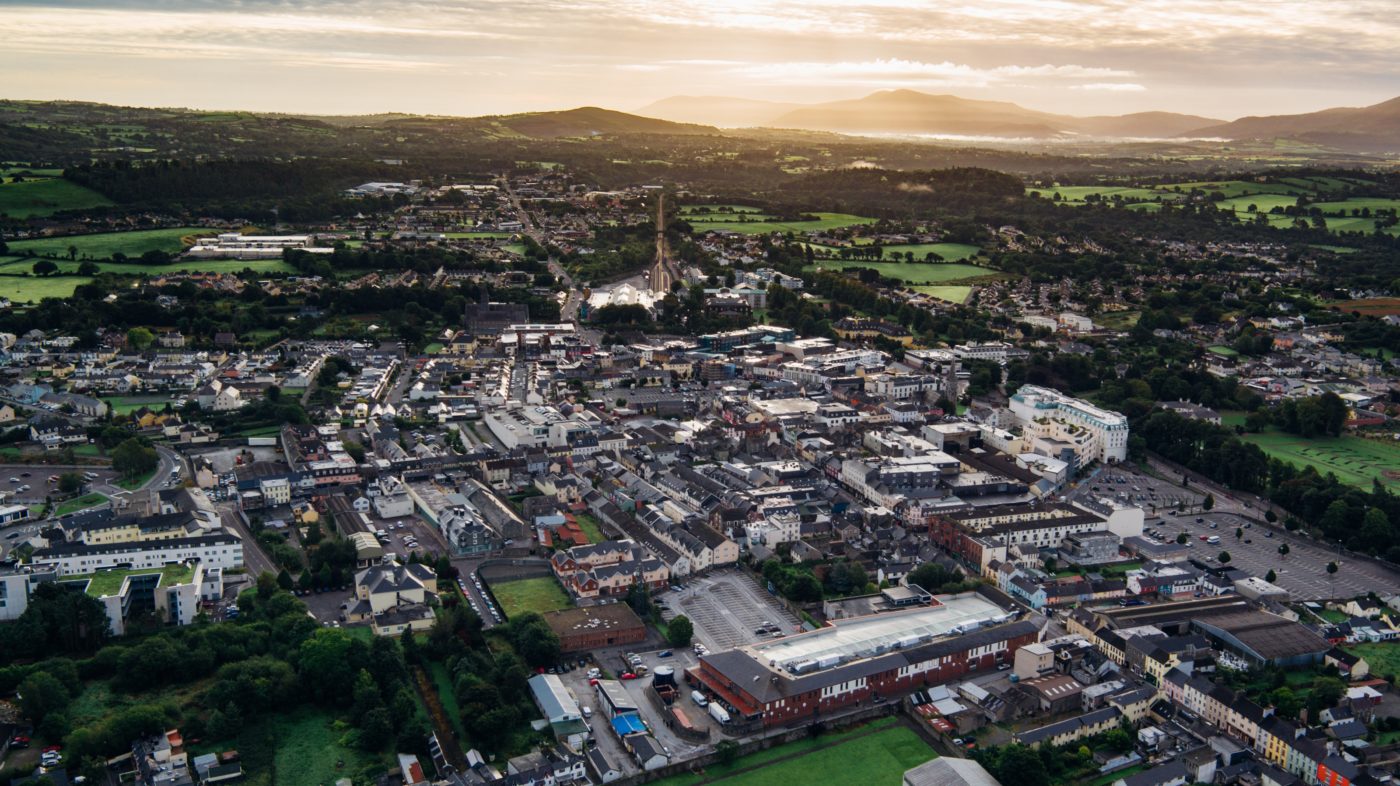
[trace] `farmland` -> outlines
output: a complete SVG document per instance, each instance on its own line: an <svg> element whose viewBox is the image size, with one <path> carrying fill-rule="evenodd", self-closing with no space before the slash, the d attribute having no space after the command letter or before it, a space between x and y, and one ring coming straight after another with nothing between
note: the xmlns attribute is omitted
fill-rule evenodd
<svg viewBox="0 0 1400 786"><path fill-rule="evenodd" d="M1320 474L1333 473L1341 482L1368 489L1374 479L1392 487L1400 486L1400 478L1386 474L1400 466L1400 444L1349 436L1307 439L1272 430L1261 433L1244 435L1243 439L1257 445L1269 455L1300 467L1313 466Z"/></svg>
<svg viewBox="0 0 1400 786"><path fill-rule="evenodd" d="M108 199L96 192L66 180L53 178L0 183L0 215L7 215L13 218L45 217L64 210L75 210L106 206L112 204Z"/></svg>
<svg viewBox="0 0 1400 786"><path fill-rule="evenodd" d="M16 302L38 302L46 298L70 298L77 287L91 282L92 278L76 276L53 277L47 278L8 276L0 275L0 296L7 297Z"/></svg>
<svg viewBox="0 0 1400 786"><path fill-rule="evenodd" d="M186 272L219 273L237 273L248 270L258 273L288 273L296 270L280 259L245 260L229 259L210 260L202 259L187 259L165 264L152 264L108 262L95 262L100 272L118 275L157 275ZM0 262L0 273L19 272L29 270L34 260L22 259L16 261ZM56 262L60 274L75 274L81 263L63 260Z"/></svg>
<svg viewBox="0 0 1400 786"><path fill-rule="evenodd" d="M786 221L766 220L744 221L702 221L695 224L696 232L712 231L725 231L741 234L766 234L776 232L784 233L791 232L796 233L819 232L859 225L873 223L874 219L841 213L813 213L817 220L803 221Z"/></svg>
<svg viewBox="0 0 1400 786"><path fill-rule="evenodd" d="M572 604L560 585L552 576L539 578L521 579L510 581L490 584L491 591L508 617L527 612L545 613L570 607Z"/></svg>
<svg viewBox="0 0 1400 786"><path fill-rule="evenodd" d="M958 243L923 243L921 244L898 244L881 247L881 259L908 259L908 255L912 254L915 261L925 261L931 253L943 261L954 262L964 261L980 253L981 248L975 245ZM825 257L839 258L841 248L817 244L808 244L819 258Z"/></svg>
<svg viewBox="0 0 1400 786"><path fill-rule="evenodd" d="M867 268L876 270L884 277L901 280L909 284L939 284L998 275L996 271L972 265L957 263L866 262L862 261L829 260L820 262L811 267L819 269L834 269Z"/></svg>
<svg viewBox="0 0 1400 786"><path fill-rule="evenodd" d="M938 299L957 304L962 304L966 302L972 291L972 287L964 285L924 285L911 287L915 291Z"/></svg>
<svg viewBox="0 0 1400 786"><path fill-rule="evenodd" d="M172 253L181 252L188 244L183 241L186 237L215 234L215 230L195 227L170 228L89 234L14 241L9 244L10 254L24 254L31 251L38 256L68 257L70 246L77 248L77 258L107 259L117 252L130 257L139 256L147 251L156 250Z"/></svg>
<svg viewBox="0 0 1400 786"><path fill-rule="evenodd" d="M1364 316L1380 317L1388 315L1400 314L1400 298L1370 298L1366 299L1334 302L1331 305L1347 313L1356 312Z"/></svg>
<svg viewBox="0 0 1400 786"><path fill-rule="evenodd" d="M935 752L913 732L892 719L881 720L844 732L799 740L741 757L729 764L711 765L703 774L687 773L670 777L659 782L659 786L694 786L700 783L721 784L725 786L777 786L796 783L816 783L829 779L830 773L839 772L849 781L872 786L898 786L904 772L935 757Z"/></svg>

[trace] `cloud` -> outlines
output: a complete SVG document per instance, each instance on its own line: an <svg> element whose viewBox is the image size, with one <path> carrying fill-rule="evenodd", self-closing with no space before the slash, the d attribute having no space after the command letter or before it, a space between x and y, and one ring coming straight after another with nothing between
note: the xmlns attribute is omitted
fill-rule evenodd
<svg viewBox="0 0 1400 786"><path fill-rule="evenodd" d="M1084 66L1075 64L1026 66L1009 65L984 68L946 61L935 63L890 58L862 61L765 63L736 67L735 71L747 78L772 84L800 84L821 83L871 85L891 87L898 86L984 87L1026 80L1061 80L1121 78L1135 76L1131 70Z"/></svg>
<svg viewBox="0 0 1400 786"><path fill-rule="evenodd" d="M1143 92L1148 89L1143 85L1135 83L1085 83L1087 84L1073 85L1069 88L1073 90L1103 92Z"/></svg>

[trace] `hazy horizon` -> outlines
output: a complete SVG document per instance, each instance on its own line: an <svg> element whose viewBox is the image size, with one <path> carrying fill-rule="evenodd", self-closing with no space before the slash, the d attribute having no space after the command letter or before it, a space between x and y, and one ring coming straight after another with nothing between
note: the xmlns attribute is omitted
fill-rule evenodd
<svg viewBox="0 0 1400 786"><path fill-rule="evenodd" d="M1191 0L1163 8L1122 0L1059 1L989 0L974 8L914 0L812 0L700 0L683 6L651 0L554 0L519 4L493 0L422 0L400 3L316 0L87 0L42 4L0 1L7 34L0 56L5 98L94 101L124 105L333 115L395 112L468 116L599 106L629 112L672 96L719 96L802 103L858 98L880 89L907 89L1010 102L1035 110L1082 116L1166 110L1225 119L1374 104L1400 95L1400 22L1387 2L1286 2L1241 8Z"/></svg>

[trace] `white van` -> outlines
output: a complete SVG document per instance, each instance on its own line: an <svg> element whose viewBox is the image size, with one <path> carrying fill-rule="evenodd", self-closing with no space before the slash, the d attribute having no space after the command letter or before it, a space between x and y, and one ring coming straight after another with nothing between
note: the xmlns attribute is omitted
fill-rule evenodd
<svg viewBox="0 0 1400 786"><path fill-rule="evenodd" d="M702 692L698 690L692 690L691 697L696 706L705 707L710 703Z"/></svg>
<svg viewBox="0 0 1400 786"><path fill-rule="evenodd" d="M1212 536L1206 541L1211 545L1217 545L1221 542L1219 536Z"/></svg>

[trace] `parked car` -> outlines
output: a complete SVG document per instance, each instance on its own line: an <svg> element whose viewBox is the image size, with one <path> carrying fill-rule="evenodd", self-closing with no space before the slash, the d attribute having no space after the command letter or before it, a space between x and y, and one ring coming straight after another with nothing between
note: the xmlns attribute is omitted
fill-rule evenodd
<svg viewBox="0 0 1400 786"><path fill-rule="evenodd" d="M621 674L619 679L626 681L629 680L633 680L637 679L637 674L630 672L625 672Z"/></svg>
<svg viewBox="0 0 1400 786"><path fill-rule="evenodd" d="M668 658L673 656L673 652L670 650L663 650L657 654L657 658Z"/></svg>

